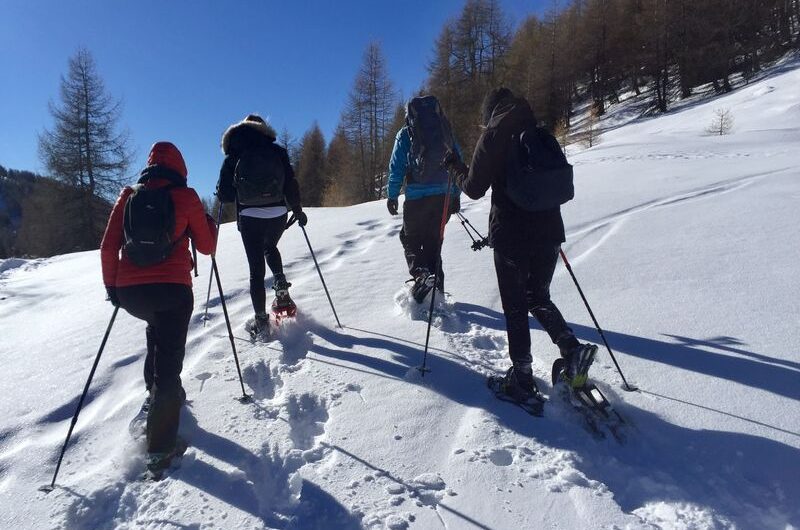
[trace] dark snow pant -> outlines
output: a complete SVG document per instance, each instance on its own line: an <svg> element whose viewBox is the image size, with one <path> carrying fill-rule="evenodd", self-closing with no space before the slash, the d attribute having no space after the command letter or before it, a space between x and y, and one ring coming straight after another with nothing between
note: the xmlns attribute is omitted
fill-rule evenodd
<svg viewBox="0 0 800 530"><path fill-rule="evenodd" d="M178 429L180 409L185 397L180 378L185 352L186 337L193 306L193 294L190 286L179 284L146 284L117 288L121 307L133 316L147 322L146 332L148 349L144 372L146 386L150 392L151 404L147 420L147 438L148 452L168 452L174 448Z"/></svg>
<svg viewBox="0 0 800 530"><path fill-rule="evenodd" d="M265 261L273 275L283 274L282 258L277 245L286 227L288 213L279 217L268 219L264 219L246 216L240 216L239 227L248 262L250 273L250 292L252 304L256 314L266 313L266 291L264 283L266 272Z"/></svg>
<svg viewBox="0 0 800 530"><path fill-rule="evenodd" d="M403 224L400 234L400 238L410 274L415 277L421 269L427 269L430 273L435 271L440 242L440 227L444 205L445 195L436 195L405 201L403 209ZM444 274L440 263L439 269L440 289L444 281ZM449 212L446 217L449 221Z"/></svg>
<svg viewBox="0 0 800 530"><path fill-rule="evenodd" d="M567 325L562 315L551 299L549 290L559 253L560 244L531 244L525 251L507 252L495 249L494 260L507 331L510 357L514 364L530 364L532 360L530 349L531 344L528 317L528 311L535 317L549 335L552 341L558 345L562 353L578 343L571 328Z"/></svg>

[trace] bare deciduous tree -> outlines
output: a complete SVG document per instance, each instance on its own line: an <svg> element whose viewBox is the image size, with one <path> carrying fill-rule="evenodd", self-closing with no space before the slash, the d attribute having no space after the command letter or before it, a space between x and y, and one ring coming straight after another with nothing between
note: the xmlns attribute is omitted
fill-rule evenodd
<svg viewBox="0 0 800 530"><path fill-rule="evenodd" d="M114 198L125 181L132 158L127 131L117 129L121 111L121 102L112 98L107 92L89 50L81 48L69 59L67 75L61 78L59 104L50 103L50 111L54 120L54 128L39 135L39 152L43 163L53 177L62 181L78 192L79 199L65 202L61 210L63 215L71 215L81 220L81 248L95 248L103 229L106 212L97 212L97 206L103 203L95 197L110 199Z"/></svg>
<svg viewBox="0 0 800 530"><path fill-rule="evenodd" d="M50 103L50 111L54 119L54 127L39 136L40 155L45 166L54 177L74 187L82 189L100 197L114 198L125 179L132 157L127 130L119 131L117 126L121 113L121 101L113 99L107 92L89 50L81 48L69 59L67 75L61 77L59 104Z"/></svg>
<svg viewBox="0 0 800 530"><path fill-rule="evenodd" d="M429 66L430 75L426 91L438 97L455 133L456 138L466 146L473 146L480 134L480 106L486 91L505 83L507 70L506 57L511 40L510 26L505 17L497 0L468 0L458 18L447 23L436 42L433 61Z"/></svg>
<svg viewBox="0 0 800 530"><path fill-rule="evenodd" d="M385 181L388 159L385 158L387 150L386 144L392 140L392 134L389 130L398 96L389 78L384 57L378 42L371 42L364 53L363 62L349 96L347 107L342 118L342 123L348 139L353 146L357 164L355 169L358 173L360 185L360 201L374 200L380 197L381 182Z"/></svg>
<svg viewBox="0 0 800 530"><path fill-rule="evenodd" d="M325 165L328 185L325 192L324 201L324 206L346 206L360 202L361 185L359 181L355 166L355 149L348 139L347 134L341 124L336 130L327 149Z"/></svg>
<svg viewBox="0 0 800 530"><path fill-rule="evenodd" d="M714 117L710 125L706 130L709 134L718 135L722 136L730 133L733 127L734 119L730 110L731 109L716 109L714 112Z"/></svg>
<svg viewBox="0 0 800 530"><path fill-rule="evenodd" d="M599 109L593 105L590 109L587 119L586 126L583 132L583 140L586 147L591 148L599 142L599 132L598 125L600 114Z"/></svg>
<svg viewBox="0 0 800 530"><path fill-rule="evenodd" d="M319 125L315 122L311 129L304 135L301 141L299 151L299 158L297 166L297 177L303 204L310 206L322 206L326 185L325 162L325 140Z"/></svg>

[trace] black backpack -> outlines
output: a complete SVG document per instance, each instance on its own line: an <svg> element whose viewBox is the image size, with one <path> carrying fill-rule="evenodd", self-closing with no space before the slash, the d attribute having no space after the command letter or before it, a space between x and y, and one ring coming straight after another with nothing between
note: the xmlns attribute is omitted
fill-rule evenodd
<svg viewBox="0 0 800 530"><path fill-rule="evenodd" d="M124 209L124 252L132 263L140 267L148 267L162 262L171 254L176 242L172 238L175 227L175 210L170 191L174 186L168 186L152 189L148 189L140 184L133 187L133 193L129 196Z"/></svg>
<svg viewBox="0 0 800 530"><path fill-rule="evenodd" d="M408 104L406 121L411 139L411 149L409 155L410 169L408 181L413 183L428 184L439 184L448 182L448 175L446 169L442 167L442 162L448 150L452 150L454 145L453 137L449 123L443 113L437 99L433 96L424 96L411 99Z"/></svg>
<svg viewBox="0 0 800 530"><path fill-rule="evenodd" d="M281 202L284 198L285 169L278 149L272 148L268 149L254 149L243 152L237 162L234 172L234 185L236 189L238 203L243 206L262 206Z"/></svg>
<svg viewBox="0 0 800 530"><path fill-rule="evenodd" d="M513 144L510 150L510 159L506 181L506 194L515 205L528 212L535 212L555 208L574 198L573 168L568 162L557 140L545 129L533 126L512 139Z"/></svg>

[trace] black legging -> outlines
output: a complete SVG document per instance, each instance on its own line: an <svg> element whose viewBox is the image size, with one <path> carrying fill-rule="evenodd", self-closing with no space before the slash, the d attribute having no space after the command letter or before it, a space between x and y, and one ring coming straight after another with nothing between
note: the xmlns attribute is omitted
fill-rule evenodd
<svg viewBox="0 0 800 530"><path fill-rule="evenodd" d="M251 299L254 310L258 315L266 312L266 291L264 283L266 273L265 260L273 275L283 274L282 259L277 245L286 227L288 213L275 218L265 219L247 216L240 216L239 227L250 270L250 291Z"/></svg>
<svg viewBox="0 0 800 530"><path fill-rule="evenodd" d="M420 269L426 269L430 272L434 272L439 250L440 240L440 229L445 196L443 194L414 199L405 201L403 208L403 223L400 235L400 240L403 247L410 274L415 277ZM443 284L444 276L440 260L440 269L439 273L440 285Z"/></svg>
<svg viewBox="0 0 800 530"><path fill-rule="evenodd" d="M178 428L180 408L184 397L180 375L184 360L187 331L193 307L193 295L191 287L181 284L144 284L118 288L117 292L122 308L135 317L146 321L147 351L144 371L146 386L151 392L151 405L147 421L147 443L149 452L168 452L174 447Z"/></svg>
<svg viewBox="0 0 800 530"><path fill-rule="evenodd" d="M550 285L559 254L560 245L556 243L550 244L533 244L526 250L521 250L513 254L505 253L495 249L494 260L503 310L505 316L509 347L509 354L514 364L530 364L532 360L530 349L531 343L528 316L529 312L536 318L553 341L563 350L578 344L577 340L558 309L550 298Z"/></svg>

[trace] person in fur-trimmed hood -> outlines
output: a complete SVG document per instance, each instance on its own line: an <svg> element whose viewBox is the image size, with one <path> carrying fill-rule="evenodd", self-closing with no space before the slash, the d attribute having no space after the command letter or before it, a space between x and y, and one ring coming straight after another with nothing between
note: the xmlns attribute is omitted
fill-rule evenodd
<svg viewBox="0 0 800 530"><path fill-rule="evenodd" d="M277 299L287 303L291 301L288 294L289 283L284 275L281 255L277 245L286 227L289 209L300 225L305 226L307 217L302 208L298 184L286 150L276 143L276 132L262 117L251 113L244 120L229 127L223 135L221 145L225 158L221 168L216 194L222 203L235 202L237 207L237 219L250 270L250 293L255 316L245 325L252 334L262 334L268 331L269 319L266 309L266 295L264 283L266 273L265 260L273 275L273 285Z"/></svg>

